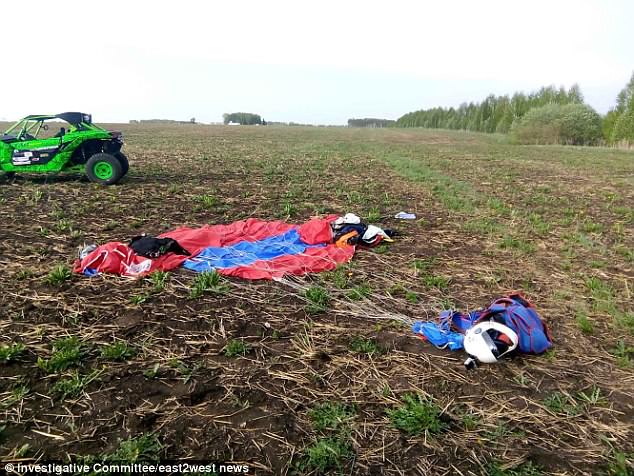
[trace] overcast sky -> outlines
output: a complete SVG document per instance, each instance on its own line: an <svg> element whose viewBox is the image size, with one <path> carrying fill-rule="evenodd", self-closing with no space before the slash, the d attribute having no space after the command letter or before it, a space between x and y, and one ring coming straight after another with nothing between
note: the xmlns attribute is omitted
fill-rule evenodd
<svg viewBox="0 0 634 476"><path fill-rule="evenodd" d="M461 102L483 100L488 93L503 94L536 89L543 85L580 85L588 103L604 114L613 105L617 94L634 71L634 2L623 0L533 0L525 3L507 0L381 1L359 0L227 1L220 2L186 0L53 2L49 0L3 3L0 36L4 51L1 76L0 119L15 119L28 114L77 110L92 113L95 122L123 122L132 119L165 118L182 120L221 121L223 113L241 111L259 113L269 121L290 121L321 124L343 124L351 117L397 118L408 111L437 106L458 106Z"/></svg>

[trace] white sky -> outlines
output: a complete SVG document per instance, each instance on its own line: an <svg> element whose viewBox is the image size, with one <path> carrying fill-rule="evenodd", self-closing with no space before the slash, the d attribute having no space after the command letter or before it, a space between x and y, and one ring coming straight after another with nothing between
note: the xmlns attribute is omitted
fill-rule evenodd
<svg viewBox="0 0 634 476"><path fill-rule="evenodd" d="M510 0L379 1L363 0L276 1L117 0L74 2L31 1L3 4L0 32L4 64L0 78L0 119L15 119L28 114L79 110L92 113L96 123L155 118L208 121L221 121L223 112L247 111L261 114L266 120L332 124L343 124L351 117L377 117L396 118L409 111L436 106L456 106L465 101L480 101L489 93L502 94L531 90L550 84L569 86L578 82L588 102L603 114L613 105L617 94L634 71L634 2L623 0L537 0L519 2Z"/></svg>

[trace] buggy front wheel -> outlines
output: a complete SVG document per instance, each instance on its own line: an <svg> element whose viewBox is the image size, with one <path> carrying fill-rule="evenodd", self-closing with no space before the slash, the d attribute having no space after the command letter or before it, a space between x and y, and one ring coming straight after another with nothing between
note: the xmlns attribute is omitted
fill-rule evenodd
<svg viewBox="0 0 634 476"><path fill-rule="evenodd" d="M126 175L129 169L129 163L127 157L121 152L115 152L117 153L113 154L119 161L121 163L122 169L122 176Z"/></svg>
<svg viewBox="0 0 634 476"><path fill-rule="evenodd" d="M89 158L85 166L86 174L91 181L103 185L111 185L119 181L123 176L122 163L113 155L105 153L97 153Z"/></svg>

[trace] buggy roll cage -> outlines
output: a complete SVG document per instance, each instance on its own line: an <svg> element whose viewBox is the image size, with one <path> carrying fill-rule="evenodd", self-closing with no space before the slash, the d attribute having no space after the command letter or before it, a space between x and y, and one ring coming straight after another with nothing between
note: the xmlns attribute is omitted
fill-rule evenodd
<svg viewBox="0 0 634 476"><path fill-rule="evenodd" d="M87 130L89 129L104 130L92 123L92 115L78 112L66 112L55 115L29 115L17 122L7 130L4 134L9 135L14 131L20 130L15 137L21 137L26 134L30 134L33 130L35 137L39 133L45 121L53 119L59 119L71 125L71 131L78 130Z"/></svg>

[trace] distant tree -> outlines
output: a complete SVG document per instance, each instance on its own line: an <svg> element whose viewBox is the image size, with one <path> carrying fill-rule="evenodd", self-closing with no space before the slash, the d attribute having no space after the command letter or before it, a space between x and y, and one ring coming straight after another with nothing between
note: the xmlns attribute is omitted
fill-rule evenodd
<svg viewBox="0 0 634 476"><path fill-rule="evenodd" d="M620 115L615 109L611 109L603 118L602 123L602 133L604 141L608 143L612 142L615 127L616 123L620 116Z"/></svg>
<svg viewBox="0 0 634 476"><path fill-rule="evenodd" d="M366 127L375 128L390 127L395 125L396 121L387 119L369 118L358 119L352 118L354 119L348 119L348 127Z"/></svg>
<svg viewBox="0 0 634 476"><path fill-rule="evenodd" d="M503 104L501 115L497 121L496 132L501 133L508 133L515 118L511 101L507 97L507 102Z"/></svg>
<svg viewBox="0 0 634 476"><path fill-rule="evenodd" d="M257 114L241 112L237 112L235 113L227 113L223 114L223 121L225 125L231 122L236 123L243 125L249 125L262 124L262 118Z"/></svg>
<svg viewBox="0 0 634 476"><path fill-rule="evenodd" d="M634 97L632 97L624 112L616 119L612 135L612 142L626 141L634 144Z"/></svg>
<svg viewBox="0 0 634 476"><path fill-rule="evenodd" d="M190 123L195 124L196 122L196 121L195 117L194 117L190 119Z"/></svg>
<svg viewBox="0 0 634 476"><path fill-rule="evenodd" d="M529 108L528 98L524 93L520 92L514 94L511 100L511 107L513 111L514 118L518 118L523 116L527 112Z"/></svg>
<svg viewBox="0 0 634 476"><path fill-rule="evenodd" d="M584 97L580 89L579 85L575 83L570 88L568 92L567 98L569 103L576 103L580 104L584 102ZM562 104L561 100L558 104Z"/></svg>
<svg viewBox="0 0 634 476"><path fill-rule="evenodd" d="M626 141L630 142L634 142L634 72L630 80L623 90L620 91L617 97L617 103L613 117L609 119L614 121L614 125L610 138L612 142Z"/></svg>
<svg viewBox="0 0 634 476"><path fill-rule="evenodd" d="M627 108L631 100L634 95L634 72L629 81L623 89L619 93L617 97L617 104L616 109L619 113L623 113Z"/></svg>

